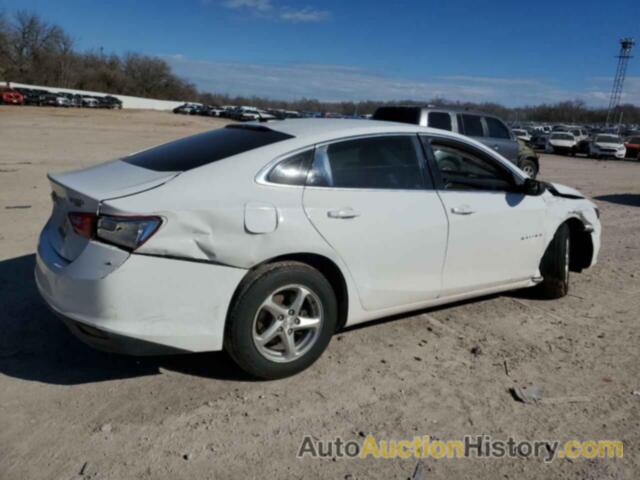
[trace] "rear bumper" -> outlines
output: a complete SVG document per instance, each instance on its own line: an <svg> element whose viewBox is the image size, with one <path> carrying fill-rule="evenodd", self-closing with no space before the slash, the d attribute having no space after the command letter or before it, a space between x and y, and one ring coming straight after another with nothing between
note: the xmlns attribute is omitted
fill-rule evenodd
<svg viewBox="0 0 640 480"><path fill-rule="evenodd" d="M72 334L84 343L94 348L102 351L127 355L140 356L165 355L188 353L189 351L165 345L150 342L140 339L105 331L82 322L64 316L54 311L59 318L63 321Z"/></svg>
<svg viewBox="0 0 640 480"><path fill-rule="evenodd" d="M96 242L90 242L80 256L71 263L59 257L47 241L45 231L39 242L35 274L36 282L41 295L52 310L62 318L73 333L87 343L99 349L137 355L184 352L214 351L222 349L227 310L234 291L246 272L245 270L213 264L129 254L113 247Z"/></svg>

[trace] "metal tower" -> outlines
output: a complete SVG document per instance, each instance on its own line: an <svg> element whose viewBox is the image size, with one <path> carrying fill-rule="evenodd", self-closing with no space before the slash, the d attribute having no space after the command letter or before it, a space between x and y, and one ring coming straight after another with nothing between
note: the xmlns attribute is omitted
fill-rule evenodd
<svg viewBox="0 0 640 480"><path fill-rule="evenodd" d="M615 114L618 106L619 106L626 74L627 66L629 59L632 58L630 54L633 46L635 45L634 39L627 37L620 40L620 48L619 55L616 57L619 59L610 98L606 122L607 126L612 122L615 122Z"/></svg>

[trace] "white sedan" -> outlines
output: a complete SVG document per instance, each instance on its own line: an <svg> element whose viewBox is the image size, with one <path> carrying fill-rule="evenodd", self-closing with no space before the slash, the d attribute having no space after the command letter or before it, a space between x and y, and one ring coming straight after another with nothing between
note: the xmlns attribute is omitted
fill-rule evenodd
<svg viewBox="0 0 640 480"><path fill-rule="evenodd" d="M44 299L78 337L97 348L134 354L227 350L240 367L256 377L275 378L291 375L311 365L323 353L336 329L404 312L513 289L535 287L541 296L556 298L567 294L570 270L578 272L595 264L600 244L600 216L595 205L571 188L534 181L490 148L456 133L404 124L356 120L303 119L232 125L159 146L87 169L50 175L54 210L39 239L36 272L37 285Z"/></svg>
<svg viewBox="0 0 640 480"><path fill-rule="evenodd" d="M603 158L612 157L620 159L624 159L626 155L626 148L623 140L619 136L610 134L599 134L589 143L589 156L593 158Z"/></svg>

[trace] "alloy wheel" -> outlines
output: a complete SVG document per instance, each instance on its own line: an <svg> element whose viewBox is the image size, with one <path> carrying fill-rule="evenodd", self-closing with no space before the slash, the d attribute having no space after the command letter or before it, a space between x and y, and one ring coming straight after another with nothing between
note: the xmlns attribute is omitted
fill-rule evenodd
<svg viewBox="0 0 640 480"><path fill-rule="evenodd" d="M318 295L311 288L301 285L293 284L279 288L268 295L258 309L254 318L252 331L253 341L259 353L269 360L282 363L290 362L299 358L309 351L319 338L324 316L322 305Z"/></svg>

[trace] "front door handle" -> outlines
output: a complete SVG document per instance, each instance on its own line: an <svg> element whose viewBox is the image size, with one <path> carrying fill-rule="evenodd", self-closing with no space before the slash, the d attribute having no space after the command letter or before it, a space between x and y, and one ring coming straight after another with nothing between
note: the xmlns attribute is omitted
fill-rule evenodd
<svg viewBox="0 0 640 480"><path fill-rule="evenodd" d="M453 214L464 215L470 215L475 213L475 210L471 209L472 208L467 205L463 205L461 206L452 208L451 211Z"/></svg>
<svg viewBox="0 0 640 480"><path fill-rule="evenodd" d="M499 151L500 147L498 146L500 145L494 144L492 148L497 151Z"/></svg>
<svg viewBox="0 0 640 480"><path fill-rule="evenodd" d="M349 207L345 208L334 210L329 210L327 213L327 217L335 219L351 219L360 216L360 213L356 211Z"/></svg>

